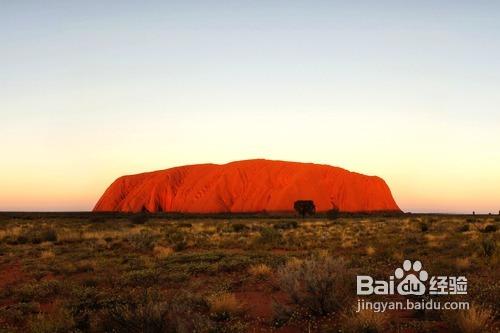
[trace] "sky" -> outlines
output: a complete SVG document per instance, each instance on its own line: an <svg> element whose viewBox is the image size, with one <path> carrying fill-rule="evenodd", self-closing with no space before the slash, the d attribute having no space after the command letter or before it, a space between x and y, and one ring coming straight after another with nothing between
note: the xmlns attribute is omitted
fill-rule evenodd
<svg viewBox="0 0 500 333"><path fill-rule="evenodd" d="M90 211L102 193L119 176L187 164L218 163L257 158L323 163L385 178L400 208L409 212L499 213L500 203L500 1L64 1L0 1L0 211Z"/></svg>

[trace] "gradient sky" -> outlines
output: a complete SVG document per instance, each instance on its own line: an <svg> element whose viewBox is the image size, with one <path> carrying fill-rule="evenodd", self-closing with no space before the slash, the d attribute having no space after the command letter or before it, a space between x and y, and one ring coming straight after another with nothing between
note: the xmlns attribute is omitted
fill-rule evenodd
<svg viewBox="0 0 500 333"><path fill-rule="evenodd" d="M118 176L186 164L210 162L221 163L242 159L263 158L324 163L385 178L402 210L416 212L497 212L500 208L500 1L118 1L0 1L0 210L90 210L108 185Z"/></svg>

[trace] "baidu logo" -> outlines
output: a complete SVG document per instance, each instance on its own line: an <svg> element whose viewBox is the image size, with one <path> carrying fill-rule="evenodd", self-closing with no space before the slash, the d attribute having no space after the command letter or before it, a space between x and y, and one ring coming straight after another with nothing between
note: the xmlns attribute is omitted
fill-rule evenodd
<svg viewBox="0 0 500 333"><path fill-rule="evenodd" d="M405 260L402 266L395 269L394 274L390 276L388 281L384 280L374 280L371 276L365 275L357 275L357 295L392 295L396 293L400 295L424 295L427 290L429 294L441 295L444 294L467 294L467 279L463 276L458 277L452 276L434 276L429 280L429 274L424 270L421 262L417 260L413 262L409 260ZM425 286L427 281L429 281L429 286Z"/></svg>
<svg viewBox="0 0 500 333"><path fill-rule="evenodd" d="M428 273L424 270L422 270L422 266L421 262L417 260L413 264L408 260L404 260L402 268L396 268L394 276L399 280L403 279L397 286L397 292L401 295L422 295L426 292L426 287L424 283L428 278Z"/></svg>

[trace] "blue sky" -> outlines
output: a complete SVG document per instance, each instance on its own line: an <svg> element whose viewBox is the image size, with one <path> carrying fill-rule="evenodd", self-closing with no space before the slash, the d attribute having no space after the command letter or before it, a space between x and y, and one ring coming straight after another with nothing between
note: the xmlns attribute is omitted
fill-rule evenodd
<svg viewBox="0 0 500 333"><path fill-rule="evenodd" d="M500 2L490 1L350 1L272 1L133 1L0 1L0 115L1 148L7 158L0 166L0 210L90 210L110 181L121 175L190 163L217 162L259 157L332 164L363 173L380 175L388 182L399 205L408 211L495 212L500 208L500 60Z"/></svg>

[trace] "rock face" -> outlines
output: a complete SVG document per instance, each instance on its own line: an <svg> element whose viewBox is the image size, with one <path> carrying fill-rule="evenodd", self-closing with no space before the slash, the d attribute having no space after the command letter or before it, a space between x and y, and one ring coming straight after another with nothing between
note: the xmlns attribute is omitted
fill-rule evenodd
<svg viewBox="0 0 500 333"><path fill-rule="evenodd" d="M204 164L176 167L164 170L120 177L109 186L95 206L94 211L138 212L143 211L158 212L209 213L234 212L292 212L295 200L313 200L317 211L326 211L338 206L341 212L365 212L400 211L385 181L378 177L359 174L341 168L318 164L265 160L244 160L221 165Z"/></svg>

